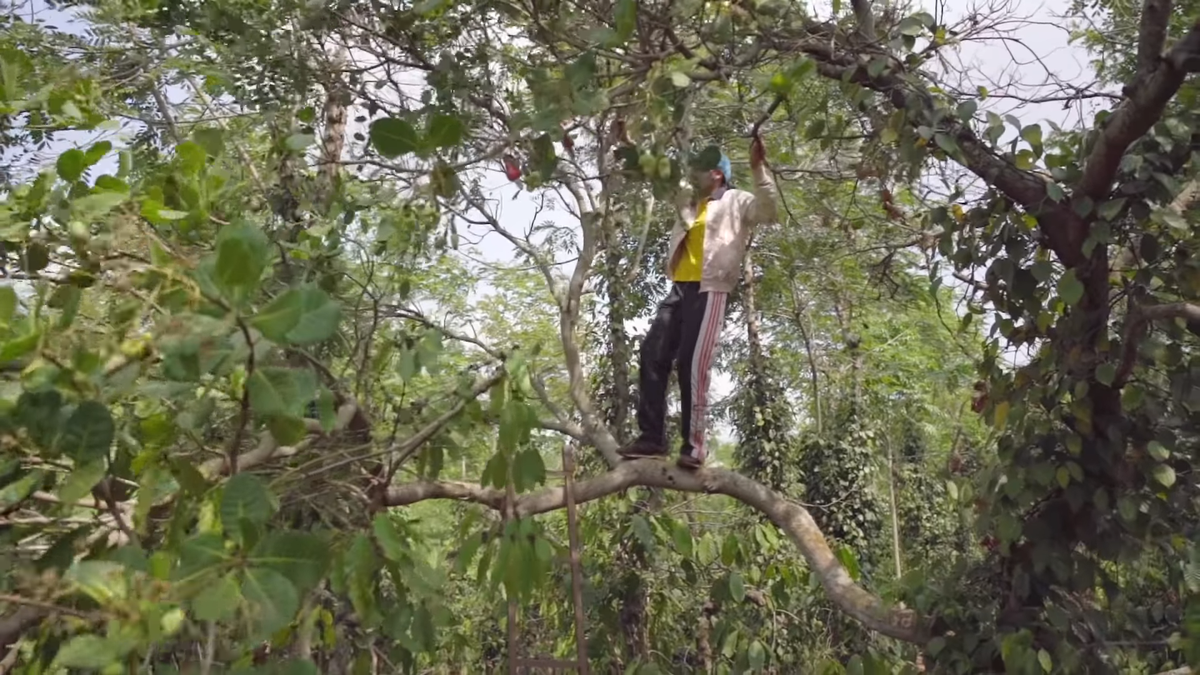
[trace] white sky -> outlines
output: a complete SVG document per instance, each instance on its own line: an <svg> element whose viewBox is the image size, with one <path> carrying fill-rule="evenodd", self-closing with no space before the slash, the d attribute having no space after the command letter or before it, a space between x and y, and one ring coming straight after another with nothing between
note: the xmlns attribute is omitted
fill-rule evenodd
<svg viewBox="0 0 1200 675"><path fill-rule="evenodd" d="M1066 127L1078 123L1081 111L1076 108L1064 109L1061 103L1029 104L995 97L1007 91L1029 97L1037 95L1036 88L1043 87L1042 95L1051 93L1050 72L1061 80L1077 84L1092 80L1087 54L1080 48L1069 44L1063 20L1054 15L1056 3L1031 0L993 0L991 4L1004 3L1013 19L1009 27L1015 31L1008 39L964 45L951 65L953 69L966 71L970 82L987 86L994 98L980 103L980 109L1015 115L1025 124L1050 120ZM534 218L536 206L535 198L526 192L514 199L515 188L509 183L497 166L489 166L482 190L492 203L500 205L500 220L511 232L518 233ZM498 263L514 261L514 248L501 236L487 228L465 225L463 241L476 241L474 258ZM73 33L84 27L62 12L45 6L44 0L34 0L22 14L35 15ZM50 161L74 143L84 147L97 139L97 132L63 134L42 156ZM973 14L980 3L973 0L947 0L952 7L942 22L953 24L960 18ZM713 379L713 396L719 399L731 393L731 380L727 373L717 373ZM578 231L566 214L550 212L539 216ZM92 175L115 170L115 157L109 156ZM829 2L816 2L811 5L818 16L829 16ZM627 326L632 334L641 334L646 328L646 321L636 321ZM174 102L186 99L186 92L177 89L168 93ZM963 284L946 274L945 284L961 288ZM119 134L106 131L105 136L120 146ZM932 1L917 2L936 16ZM737 323L729 322L725 332L741 330ZM735 173L745 174L748 168L735 166ZM476 296L487 293L487 287L479 287ZM413 84L420 85L424 77L414 77ZM727 436L730 430L722 428L719 435ZM569 274L570 265L560 268ZM649 242L663 247L666 242Z"/></svg>

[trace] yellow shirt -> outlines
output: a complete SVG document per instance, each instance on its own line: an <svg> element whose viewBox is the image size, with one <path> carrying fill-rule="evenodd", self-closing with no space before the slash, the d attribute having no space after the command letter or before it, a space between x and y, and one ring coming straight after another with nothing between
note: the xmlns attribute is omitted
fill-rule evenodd
<svg viewBox="0 0 1200 675"><path fill-rule="evenodd" d="M703 250L708 200L704 200L699 206L695 220L687 233L684 244L684 248L674 272L674 281L683 282L701 282Z"/></svg>

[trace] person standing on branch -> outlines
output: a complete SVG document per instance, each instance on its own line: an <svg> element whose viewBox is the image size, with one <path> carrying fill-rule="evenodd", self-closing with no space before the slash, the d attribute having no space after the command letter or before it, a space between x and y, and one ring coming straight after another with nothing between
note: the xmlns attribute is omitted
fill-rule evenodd
<svg viewBox="0 0 1200 675"><path fill-rule="evenodd" d="M665 425L668 380L672 366L677 366L682 408L682 446L678 464L687 469L703 468L706 458L706 435L708 423L710 374L724 322L728 295L739 281L752 226L773 222L776 217L777 186L765 168L765 148L756 133L750 146L750 164L754 182L753 193L734 188L731 183L731 161L716 147L707 148L692 166L691 180L693 191L680 191L679 216L671 235L666 275L674 282L667 296L659 305L650 328L640 347L640 390L637 418L640 433L638 438L618 451L625 459L660 458L667 456Z"/></svg>

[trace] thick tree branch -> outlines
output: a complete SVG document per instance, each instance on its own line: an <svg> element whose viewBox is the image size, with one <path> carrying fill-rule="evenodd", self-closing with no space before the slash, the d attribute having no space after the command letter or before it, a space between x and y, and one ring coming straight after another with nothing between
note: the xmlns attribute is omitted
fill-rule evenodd
<svg viewBox="0 0 1200 675"><path fill-rule="evenodd" d="M692 473L652 459L620 463L614 470L575 484L574 496L577 503L593 501L635 486L664 488L690 492L728 495L762 512L792 539L820 580L830 598L844 611L871 629L891 637L920 645L928 638L928 622L911 610L886 606L883 601L856 584L828 546L820 530L806 509L753 480L732 471L712 469ZM506 505L506 491L466 483L446 482L416 482L389 487L385 502L387 506L403 506L431 499L450 499L477 503L502 511ZM524 517L565 508L565 491L560 486L516 497L514 507L516 516Z"/></svg>
<svg viewBox="0 0 1200 675"><path fill-rule="evenodd" d="M6 650L20 639L24 633L38 625L50 612L43 607L22 607L12 614L0 618L0 651Z"/></svg>
<svg viewBox="0 0 1200 675"><path fill-rule="evenodd" d="M1150 76L1158 66L1166 39L1172 4L1171 0L1144 0L1139 32L1136 74L1134 80L1135 84Z"/></svg>
<svg viewBox="0 0 1200 675"><path fill-rule="evenodd" d="M851 5L856 18L857 25L857 29L861 39L865 42L872 42L875 38L875 23L871 0L851 0Z"/></svg>
<svg viewBox="0 0 1200 675"><path fill-rule="evenodd" d="M1095 201L1103 199L1108 193L1123 156L1128 147L1158 122L1167 104L1182 85L1188 73L1200 70L1200 18L1189 32L1162 57L1158 58L1155 68L1141 79L1133 83L1132 92L1112 114L1097 139L1086 162L1076 195L1088 197ZM1143 33L1148 29L1143 20ZM1148 0L1148 6L1155 0Z"/></svg>

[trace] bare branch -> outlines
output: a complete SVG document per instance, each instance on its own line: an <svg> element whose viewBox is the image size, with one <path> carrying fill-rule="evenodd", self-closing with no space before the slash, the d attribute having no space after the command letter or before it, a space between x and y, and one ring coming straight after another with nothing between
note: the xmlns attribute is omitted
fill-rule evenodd
<svg viewBox="0 0 1200 675"><path fill-rule="evenodd" d="M577 503L593 501L635 486L656 487L690 492L723 494L734 498L764 513L791 538L822 583L830 598L844 611L870 629L900 640L921 644L928 638L928 622L910 609L887 607L883 601L856 584L832 552L819 528L806 509L751 479L732 471L713 469L689 472L655 460L624 461L611 471L575 484L574 497ZM506 508L506 491L467 483L447 482L416 482L389 487L385 504L392 507L408 505L431 499L448 499L473 502L499 510ZM535 493L518 496L511 506L520 518L565 508L565 493L563 487L552 487Z"/></svg>
<svg viewBox="0 0 1200 675"><path fill-rule="evenodd" d="M1131 304L1122 341L1123 343L1122 358L1114 378L1114 387L1119 388L1127 382L1134 368L1139 344L1146 334L1150 322L1168 319L1184 319L1190 324L1200 324L1200 305L1180 302L1178 303L1141 305Z"/></svg>

